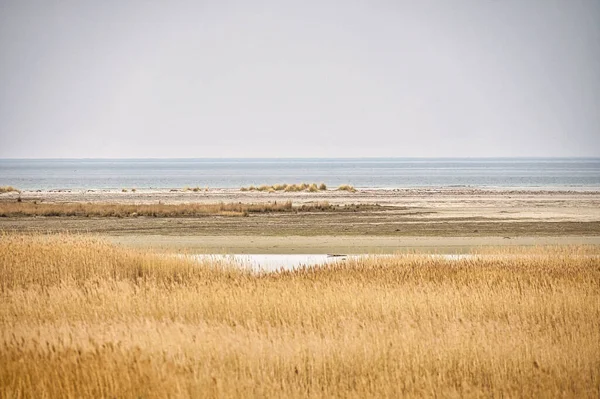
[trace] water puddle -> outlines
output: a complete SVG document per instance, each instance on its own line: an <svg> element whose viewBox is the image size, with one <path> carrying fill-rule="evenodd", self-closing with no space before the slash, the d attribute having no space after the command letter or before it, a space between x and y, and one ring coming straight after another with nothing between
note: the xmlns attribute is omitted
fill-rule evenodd
<svg viewBox="0 0 600 399"><path fill-rule="evenodd" d="M359 257L355 255L350 256L342 255L312 254L305 254L301 255L297 254L234 254L230 255L208 254L193 255L193 258L200 261L219 262L238 265L243 268L248 268L254 271L258 271L267 272L281 270L290 270L308 266L319 266L336 262L342 262L351 257Z"/></svg>
<svg viewBox="0 0 600 399"><path fill-rule="evenodd" d="M367 257L376 258L384 258L396 255L338 255L316 254L234 254L227 255L219 254L199 254L191 256L196 260L214 263L222 263L238 265L242 268L247 268L253 271L260 272L269 272L281 270L291 270L306 267L321 266L337 262L344 262L350 259L358 259ZM473 255L465 254L447 254L442 255L428 255L433 258L439 257L450 260L458 260L470 257Z"/></svg>

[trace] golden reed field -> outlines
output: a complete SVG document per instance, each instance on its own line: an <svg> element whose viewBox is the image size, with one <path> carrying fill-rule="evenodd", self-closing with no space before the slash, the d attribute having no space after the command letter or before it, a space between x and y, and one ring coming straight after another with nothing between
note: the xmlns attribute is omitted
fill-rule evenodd
<svg viewBox="0 0 600 399"><path fill-rule="evenodd" d="M471 397L600 397L600 265L598 248L584 247L523 249L509 253L456 260L414 255L367 259L319 268L271 274L253 274L223 265L200 265L185 259L135 252L81 236L1 235L0 240L0 398L27 397L137 397L391 397L414 396Z"/></svg>

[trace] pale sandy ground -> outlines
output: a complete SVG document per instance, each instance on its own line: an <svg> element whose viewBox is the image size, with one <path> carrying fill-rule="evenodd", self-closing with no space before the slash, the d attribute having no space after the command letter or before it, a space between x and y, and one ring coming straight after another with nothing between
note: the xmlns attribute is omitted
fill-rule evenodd
<svg viewBox="0 0 600 399"><path fill-rule="evenodd" d="M487 190L464 188L440 189L361 190L351 193L330 190L316 193L277 193L243 192L233 189L213 189L197 192L178 190L140 190L124 192L115 190L47 191L0 194L0 201L13 201L20 195L23 201L129 203L190 203L241 202L246 203L292 201L294 205L324 201L334 204L366 203L392 207L384 212L370 212L359 214L253 215L249 218L158 219L102 219L0 218L0 230L19 230L30 231L62 229L103 235L118 243L130 246L166 250L209 253L385 253L410 250L457 253L484 246L584 244L600 245L600 191L586 190L575 191L507 189Z"/></svg>
<svg viewBox="0 0 600 399"><path fill-rule="evenodd" d="M84 202L149 204L161 202L167 204L190 203L240 202L244 203L277 202L292 201L295 205L323 201L335 204L363 203L420 208L425 208L432 211L439 211L438 217L499 217L510 219L514 216L521 220L551 219L558 221L600 221L600 191L584 190L577 191L505 189L431 188L432 189L406 189L388 190L380 189L360 190L355 193L332 190L314 193L305 192L295 193L277 192L273 193L259 192L242 192L237 189L211 189L199 192L185 191L181 189L145 190L123 192L116 190L76 190L54 191L25 191L20 194L23 200L34 200L48 202ZM17 198L19 193L0 194L0 199Z"/></svg>

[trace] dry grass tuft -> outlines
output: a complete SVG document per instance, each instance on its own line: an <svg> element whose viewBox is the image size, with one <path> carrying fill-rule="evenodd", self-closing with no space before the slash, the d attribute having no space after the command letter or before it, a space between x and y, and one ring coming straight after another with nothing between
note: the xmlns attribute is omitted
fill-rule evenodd
<svg viewBox="0 0 600 399"><path fill-rule="evenodd" d="M306 191L311 192L326 191L327 187L324 182L319 185L315 183L310 184L306 183L300 183L298 184L276 184L271 186L267 185L262 185L257 188L253 186L245 187L241 187L240 190L244 192L258 190L256 191L269 192L283 191L288 192L297 192Z"/></svg>
<svg viewBox="0 0 600 399"><path fill-rule="evenodd" d="M154 217L194 217L211 215L234 216L244 216L249 213L288 212L295 210L291 201L253 204L231 203L201 204L197 203L181 204L113 204L91 203L42 203L21 201L23 202L0 202L0 217L45 216L108 217L135 217L139 216Z"/></svg>
<svg viewBox="0 0 600 399"><path fill-rule="evenodd" d="M291 201L259 203L255 204L231 203L201 204L197 203L179 204L120 204L86 203L44 203L23 201L19 198L16 202L0 202L0 217L30 217L34 216L51 217L115 217L119 218L132 217L198 217L214 215L221 216L248 216L252 213L318 212L355 212L382 209L378 204L347 204L341 205L331 204L325 201L294 206ZM268 189L271 193L275 191Z"/></svg>
<svg viewBox="0 0 600 399"><path fill-rule="evenodd" d="M197 186L195 187L184 187L183 190L184 192L188 192L190 191L195 192L199 192L203 190L199 187Z"/></svg>
<svg viewBox="0 0 600 399"><path fill-rule="evenodd" d="M357 191L353 186L345 184L346 185L340 185L337 190L340 191L356 192Z"/></svg>
<svg viewBox="0 0 600 399"><path fill-rule="evenodd" d="M407 396L472 397L597 397L600 385L600 272L597 249L581 247L526 250L515 256L492 256L454 261L415 255L365 259L326 267L271 274L256 275L222 265L196 264L186 259L146 254L79 237L8 235L0 236L0 397L403 397Z"/></svg>
<svg viewBox="0 0 600 399"><path fill-rule="evenodd" d="M0 194L14 192L19 192L21 191L11 186L0 186Z"/></svg>
<svg viewBox="0 0 600 399"><path fill-rule="evenodd" d="M286 185L286 188L283 190L286 192L296 192L301 191L301 186L294 184L289 184L291 185Z"/></svg>
<svg viewBox="0 0 600 399"><path fill-rule="evenodd" d="M262 185L258 187L257 190L262 192L267 191L272 187L267 185L266 185Z"/></svg>

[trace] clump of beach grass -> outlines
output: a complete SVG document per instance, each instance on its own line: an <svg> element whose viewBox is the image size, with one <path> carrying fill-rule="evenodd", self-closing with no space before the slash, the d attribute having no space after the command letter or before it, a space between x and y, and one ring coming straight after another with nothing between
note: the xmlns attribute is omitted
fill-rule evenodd
<svg viewBox="0 0 600 399"><path fill-rule="evenodd" d="M297 192L302 190L300 185L296 184L288 184L290 185L286 185L286 188L283 190L286 192Z"/></svg>
<svg viewBox="0 0 600 399"><path fill-rule="evenodd" d="M191 187L187 186L183 188L183 191L186 192L192 191L193 192L200 192L202 190L199 186Z"/></svg>
<svg viewBox="0 0 600 399"><path fill-rule="evenodd" d="M19 192L21 191L17 189L12 186L0 186L0 194L14 192Z"/></svg>
<svg viewBox="0 0 600 399"><path fill-rule="evenodd" d="M325 183L320 183L318 186L317 183L311 183L311 184L303 182L304 183L289 184L285 183L281 184L267 185L262 185L257 188L253 186L243 187L240 188L240 191L245 192L249 191L274 192L280 191L289 192L299 192L306 191L311 192L326 191L327 187Z"/></svg>
<svg viewBox="0 0 600 399"><path fill-rule="evenodd" d="M90 238L65 235L3 235L0 244L0 397L436 397L597 397L600 384L600 270L597 263L598 247L558 247L511 249L511 253L452 260L439 257L408 255L354 259L325 266L255 274L218 261L198 263L189 258L158 255L119 247Z"/></svg>
<svg viewBox="0 0 600 399"><path fill-rule="evenodd" d="M346 184L342 185L340 185L337 190L340 191L344 191L351 192L353 193L357 191L354 186Z"/></svg>

